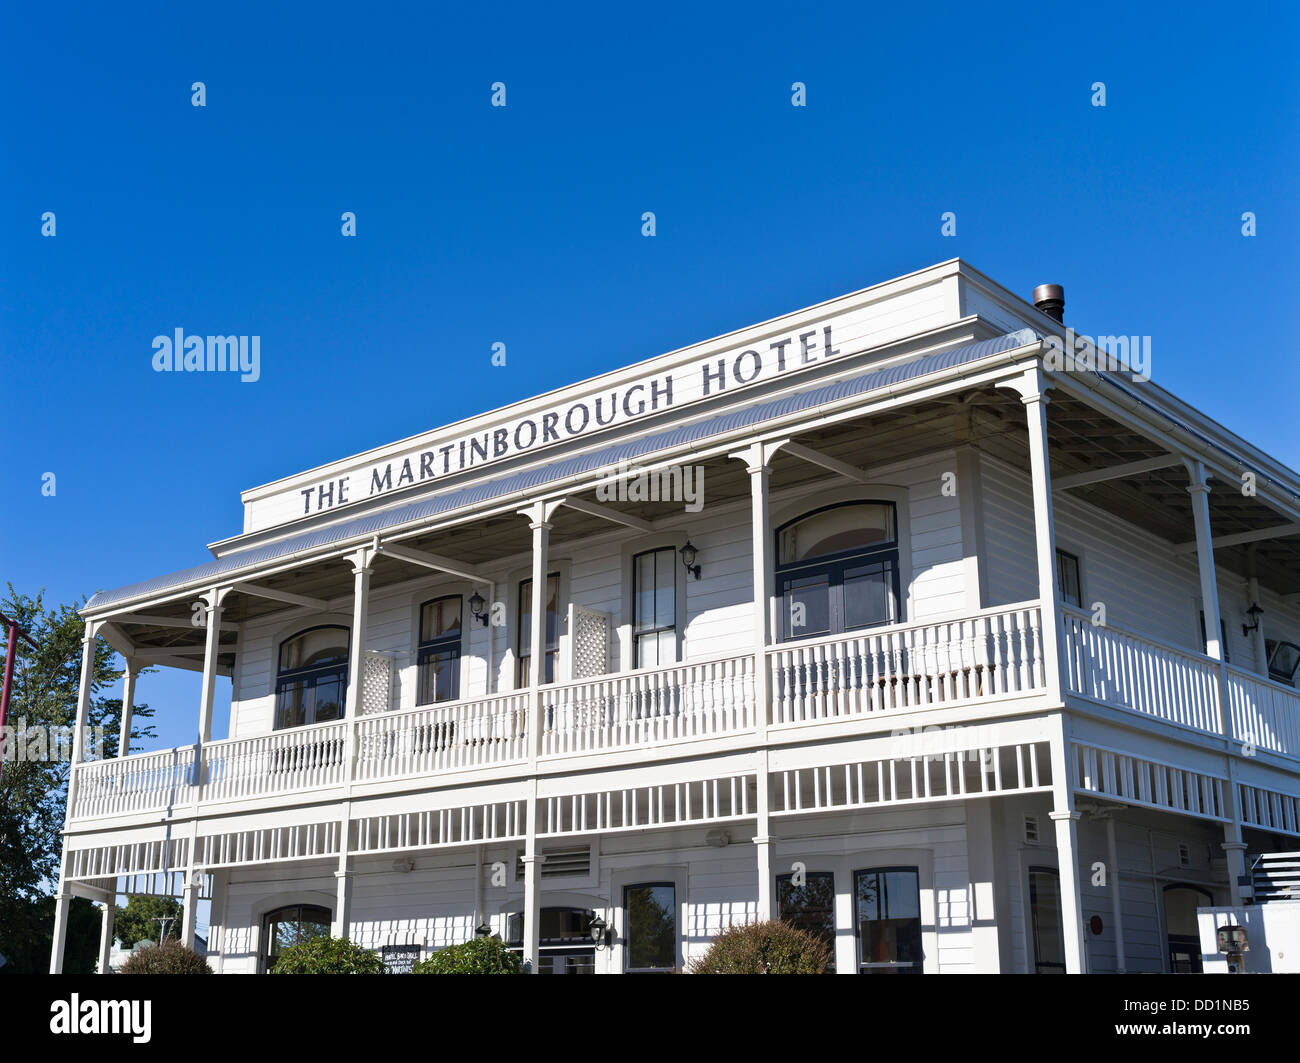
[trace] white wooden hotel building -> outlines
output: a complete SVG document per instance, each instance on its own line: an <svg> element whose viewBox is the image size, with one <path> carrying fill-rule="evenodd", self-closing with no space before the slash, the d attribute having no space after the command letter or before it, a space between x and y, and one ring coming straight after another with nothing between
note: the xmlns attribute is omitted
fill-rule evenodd
<svg viewBox="0 0 1300 1063"><path fill-rule="evenodd" d="M51 969L61 970L68 898L159 892L183 898L190 940L199 902L210 900L209 960L221 973L263 972L286 941L328 930L368 946L434 950L490 931L515 944L536 971L566 973L682 970L730 923L783 916L833 939L837 973L1197 971L1196 909L1248 900L1252 863L1300 847L1300 478L1155 384L1090 366L1092 347L1060 351L1060 303L1029 304L960 261L951 261L499 410L245 491L243 533L214 543L206 564L96 595L84 608L89 642L103 637L127 659L126 705L139 669L155 664L203 672L201 702L163 709L195 714L195 744L76 764L72 773ZM210 733L217 677L233 682L229 736Z"/></svg>

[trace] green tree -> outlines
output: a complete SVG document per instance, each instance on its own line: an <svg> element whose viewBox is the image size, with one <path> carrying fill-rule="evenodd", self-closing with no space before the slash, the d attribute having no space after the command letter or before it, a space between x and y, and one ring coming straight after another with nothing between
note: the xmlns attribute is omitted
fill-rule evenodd
<svg viewBox="0 0 1300 1063"><path fill-rule="evenodd" d="M124 949L130 949L140 940L163 941L163 925L158 919L166 919L166 937L179 939L182 904L170 897L134 895L130 897L126 906L116 910L114 933Z"/></svg>
<svg viewBox="0 0 1300 1063"><path fill-rule="evenodd" d="M40 593L34 598L18 593L10 584L0 609L30 635L39 648L18 647L6 733L0 737L4 758L0 784L0 950L15 968L14 957L28 957L35 970L47 970L53 918L45 915L45 904L57 885L69 770L70 734L75 723L85 624L77 612L80 602L47 608ZM109 757L117 755L122 701L104 694L122 678L112 648L98 639L92 670L88 723L91 755ZM133 715L132 742L155 736L147 720L153 714L147 706L136 705ZM79 955L80 922L69 918L68 956ZM0 659L5 649L0 639Z"/></svg>

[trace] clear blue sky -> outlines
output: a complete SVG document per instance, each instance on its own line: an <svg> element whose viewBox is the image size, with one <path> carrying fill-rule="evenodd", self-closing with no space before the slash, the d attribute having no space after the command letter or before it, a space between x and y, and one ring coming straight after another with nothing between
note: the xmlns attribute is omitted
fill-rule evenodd
<svg viewBox="0 0 1300 1063"><path fill-rule="evenodd" d="M0 14L0 348L5 428L0 578L61 601L202 562L205 543L240 531L239 490L959 255L1020 294L1047 280L1066 285L1069 321L1083 333L1151 335L1154 379L1291 466L1299 465L1296 175L1300 170L1296 7L1104 4L1009 7L993 16L986 5L779 5L596 5L559 14L494 4L481 16L424 5L171 5L131 10L23 3ZM151 339L174 330L260 335L262 380L153 373ZM175 671L144 683L140 695L160 710L163 746L193 738L198 679ZM358 236L339 235L344 210L357 212ZM488 364L495 341L507 343L508 368ZM807 108L791 107L792 82L807 83ZM641 212L657 213L658 235L641 237ZM507 108L489 106L494 81L507 84ZM957 213L957 237L940 236L942 212ZM191 107L191 82L206 83L207 107ZM1242 212L1257 213L1258 236L1241 236ZM56 212L57 236L40 236L44 211ZM1107 107L1091 106L1093 82L1106 83ZM57 474L57 495L41 496L44 472Z"/></svg>

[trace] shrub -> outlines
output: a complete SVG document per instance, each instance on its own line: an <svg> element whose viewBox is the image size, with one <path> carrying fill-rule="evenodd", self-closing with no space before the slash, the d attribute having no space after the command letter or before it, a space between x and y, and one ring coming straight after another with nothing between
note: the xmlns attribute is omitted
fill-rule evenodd
<svg viewBox="0 0 1300 1063"><path fill-rule="evenodd" d="M278 974L383 974L385 969L380 955L347 939L324 936L289 945L279 953L271 973Z"/></svg>
<svg viewBox="0 0 1300 1063"><path fill-rule="evenodd" d="M499 937L476 937L466 942L440 950L419 963L413 970L418 974L523 974L520 957L509 949Z"/></svg>
<svg viewBox="0 0 1300 1063"><path fill-rule="evenodd" d="M125 962L121 968L122 974L214 974L213 970L203 957L177 940L167 939L157 945L146 946L135 951Z"/></svg>
<svg viewBox="0 0 1300 1063"><path fill-rule="evenodd" d="M832 961L832 950L826 942L810 933L784 922L774 921L732 926L717 936L706 953L691 962L690 972L697 974L823 974Z"/></svg>

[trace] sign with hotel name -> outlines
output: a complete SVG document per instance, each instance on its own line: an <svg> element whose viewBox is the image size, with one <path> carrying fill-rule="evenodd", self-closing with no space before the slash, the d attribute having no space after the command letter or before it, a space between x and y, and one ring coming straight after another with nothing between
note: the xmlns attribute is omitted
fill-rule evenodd
<svg viewBox="0 0 1300 1063"><path fill-rule="evenodd" d="M606 429L734 391L838 356L841 318L799 329L768 342L734 349L585 395L498 425L427 444L297 490L293 511L276 504L277 518L259 525L315 514L423 484L582 437Z"/></svg>

